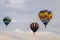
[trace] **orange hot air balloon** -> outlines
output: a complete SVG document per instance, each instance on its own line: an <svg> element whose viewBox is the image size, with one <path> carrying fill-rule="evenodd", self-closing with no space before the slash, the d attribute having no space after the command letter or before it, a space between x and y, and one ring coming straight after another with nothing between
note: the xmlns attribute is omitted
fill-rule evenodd
<svg viewBox="0 0 60 40"><path fill-rule="evenodd" d="M47 10L41 10L38 14L39 18L43 23L45 26L46 29L46 26L52 18L53 14L51 11Z"/></svg>

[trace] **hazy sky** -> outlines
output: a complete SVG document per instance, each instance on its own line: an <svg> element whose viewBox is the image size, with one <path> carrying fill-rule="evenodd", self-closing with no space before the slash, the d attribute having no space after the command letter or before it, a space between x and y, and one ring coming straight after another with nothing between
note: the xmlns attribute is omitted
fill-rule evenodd
<svg viewBox="0 0 60 40"><path fill-rule="evenodd" d="M0 40L60 40L60 18L59 20L60 14L60 0L0 0ZM45 30L44 24L40 21L38 16L38 12L42 10L46 10L44 9L49 10L51 10L53 13L54 14L52 19L51 20L48 24L46 29ZM38 31L37 31L35 36L34 37L33 33L30 28L30 24L33 22L35 22L39 23L40 27ZM3 19L5 16L9 16L10 17L12 21L11 22L6 29L6 25L3 23Z"/></svg>

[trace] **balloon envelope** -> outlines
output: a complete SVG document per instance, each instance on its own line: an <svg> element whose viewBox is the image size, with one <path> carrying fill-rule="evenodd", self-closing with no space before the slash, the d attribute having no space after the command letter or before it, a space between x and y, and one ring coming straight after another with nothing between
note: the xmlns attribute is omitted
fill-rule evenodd
<svg viewBox="0 0 60 40"><path fill-rule="evenodd" d="M41 10L38 14L39 18L43 23L45 26L46 29L46 26L51 19L53 15L53 13L51 11L47 10Z"/></svg>
<svg viewBox="0 0 60 40"><path fill-rule="evenodd" d="M31 23L30 26L31 29L34 33L35 35L35 33L38 29L39 28L39 24L37 23Z"/></svg>
<svg viewBox="0 0 60 40"><path fill-rule="evenodd" d="M6 26L11 22L11 19L8 17L4 17L3 19L3 23L4 22Z"/></svg>

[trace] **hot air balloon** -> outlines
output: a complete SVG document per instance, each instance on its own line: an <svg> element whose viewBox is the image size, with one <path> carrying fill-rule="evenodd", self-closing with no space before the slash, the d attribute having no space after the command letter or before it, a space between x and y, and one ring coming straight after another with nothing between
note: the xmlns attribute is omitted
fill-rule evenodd
<svg viewBox="0 0 60 40"><path fill-rule="evenodd" d="M46 29L46 26L52 18L53 14L51 11L47 10L41 10L38 14L39 18L43 23L45 26Z"/></svg>
<svg viewBox="0 0 60 40"><path fill-rule="evenodd" d="M37 23L31 23L30 26L31 29L34 33L35 35L35 33L39 28L39 24Z"/></svg>
<svg viewBox="0 0 60 40"><path fill-rule="evenodd" d="M3 20L3 21L6 26L7 28L7 26L11 21L12 20L8 17L4 17Z"/></svg>

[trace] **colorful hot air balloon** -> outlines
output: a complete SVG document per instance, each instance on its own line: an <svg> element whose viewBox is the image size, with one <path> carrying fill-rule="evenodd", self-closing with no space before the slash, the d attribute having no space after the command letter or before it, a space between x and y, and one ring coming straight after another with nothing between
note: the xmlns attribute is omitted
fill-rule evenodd
<svg viewBox="0 0 60 40"><path fill-rule="evenodd" d="M4 22L6 26L11 22L11 19L8 17L4 17L3 19L3 23Z"/></svg>
<svg viewBox="0 0 60 40"><path fill-rule="evenodd" d="M45 10L41 10L38 14L39 18L43 23L45 26L46 29L46 26L51 19L52 19L53 13L51 11Z"/></svg>
<svg viewBox="0 0 60 40"><path fill-rule="evenodd" d="M31 29L34 33L35 35L35 33L38 29L39 28L39 24L37 23L31 23L30 26Z"/></svg>

